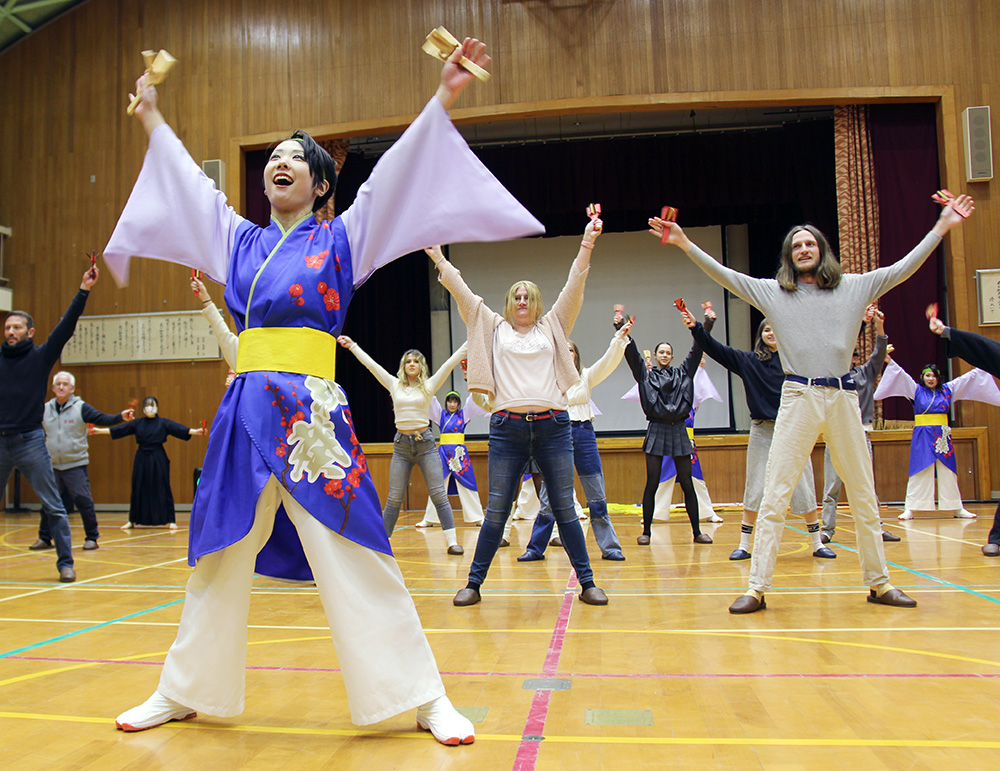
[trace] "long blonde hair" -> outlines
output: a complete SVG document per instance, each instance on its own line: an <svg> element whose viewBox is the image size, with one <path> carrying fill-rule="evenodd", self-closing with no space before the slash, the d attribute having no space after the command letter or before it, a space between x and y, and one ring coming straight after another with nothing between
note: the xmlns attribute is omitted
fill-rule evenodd
<svg viewBox="0 0 1000 771"><path fill-rule="evenodd" d="M514 283L509 289L506 295L505 301L504 316L508 323L513 326L514 315L516 308L515 296L518 288L525 287L528 297L528 312L532 315L534 324L541 317L544 309L541 292L538 286L533 281L523 280Z"/></svg>
<svg viewBox="0 0 1000 771"><path fill-rule="evenodd" d="M405 351L401 358L397 375L401 387L415 387L427 393L426 382L429 376L429 367L426 358L422 352L416 349L410 349ZM415 356L420 364L420 371L415 382L411 382L405 370L406 359L411 356Z"/></svg>

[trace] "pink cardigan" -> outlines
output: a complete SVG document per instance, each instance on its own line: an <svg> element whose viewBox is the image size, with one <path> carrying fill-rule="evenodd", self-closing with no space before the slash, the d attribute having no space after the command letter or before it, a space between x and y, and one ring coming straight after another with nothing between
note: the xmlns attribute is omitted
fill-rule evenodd
<svg viewBox="0 0 1000 771"><path fill-rule="evenodd" d="M443 261L439 266L439 280L456 300L460 314L468 329L468 387L471 392L485 393L492 400L495 396L495 384L493 368L493 339L496 328L505 318L488 307L481 297L472 292L462 278L460 271L449 262ZM568 338L582 305L585 283L590 268L580 271L574 261L567 281L551 310L538 320L537 325L553 347L556 378L559 389L564 392L580 379L568 346Z"/></svg>

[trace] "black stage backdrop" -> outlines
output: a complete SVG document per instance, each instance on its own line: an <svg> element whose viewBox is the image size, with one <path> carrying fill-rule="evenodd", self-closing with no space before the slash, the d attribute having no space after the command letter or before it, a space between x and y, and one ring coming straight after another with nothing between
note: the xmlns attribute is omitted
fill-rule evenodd
<svg viewBox="0 0 1000 771"><path fill-rule="evenodd" d="M542 221L549 236L578 234L585 222L584 208L592 201L601 201L606 231L625 232L646 229L646 220L664 205L678 207L683 226L748 224L751 276L773 277L782 240L789 227L808 221L823 230L837 249L836 202L832 119L762 130L560 142L479 148L475 152L517 199ZM936 215L929 196L937 186L937 155L933 104L878 107L872 133L887 140L875 144L877 170L886 156L900 170L899 178L878 172L881 204L884 265L900 257L928 230ZM344 330L390 371L394 371L404 350L413 347L426 351L430 349L429 259L421 253L410 255L376 272L356 294ZM348 394L359 439L363 442L391 441L394 431L389 394L348 354L338 360L338 380ZM348 207L376 161L350 152L338 181L335 198L338 213ZM250 219L265 225L269 214L260 183L266 151L247 153L247 209ZM888 312L890 336L913 323L892 305ZM896 131L917 135L921 140L896 140ZM933 180L926 181L913 171L933 171ZM733 340L733 346L750 347L751 340ZM902 306L907 289L895 291ZM921 312L926 303L921 299L915 302ZM923 138L929 125L929 145ZM750 327L756 330L757 311Z"/></svg>

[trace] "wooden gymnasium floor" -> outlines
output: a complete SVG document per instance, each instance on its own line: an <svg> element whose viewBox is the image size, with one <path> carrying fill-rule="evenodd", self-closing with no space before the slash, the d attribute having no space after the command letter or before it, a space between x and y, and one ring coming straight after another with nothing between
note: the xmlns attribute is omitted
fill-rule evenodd
<svg viewBox="0 0 1000 771"><path fill-rule="evenodd" d="M850 515L842 509L836 560L813 559L800 521L788 524L767 610L745 618L728 614L727 605L745 588L748 565L727 560L738 539L739 514L727 511L725 524L705 527L717 540L711 547L693 545L686 521L655 525L652 548L636 547L640 519L631 513L613 515L628 561L595 563L599 583L611 597L606 609L581 605L565 553L551 548L546 562L517 564L531 523L517 522L512 548L500 550L479 606L455 609L450 598L463 584L479 530L460 528L466 556L447 558L440 529L415 531L416 512L402 518L393 542L453 702L475 721L478 735L472 747L446 748L416 730L412 712L363 730L350 723L336 658L315 591L257 579L251 611L246 712L232 720L204 717L131 735L115 731L113 717L151 694L179 616L186 577L186 530L119 531L120 514L104 514L100 551L76 552L78 583L58 585L52 552L27 552L35 537L36 514L0 515L0 766L6 769L583 769L739 768L994 769L1000 756L1000 561L981 556L993 507L977 505L978 521L919 518L903 526L889 508L886 523L903 541L885 545L894 583L919 600L916 611L875 606L864 601ZM538 679L565 690L531 690ZM82 541L78 517L74 515L74 544Z"/></svg>

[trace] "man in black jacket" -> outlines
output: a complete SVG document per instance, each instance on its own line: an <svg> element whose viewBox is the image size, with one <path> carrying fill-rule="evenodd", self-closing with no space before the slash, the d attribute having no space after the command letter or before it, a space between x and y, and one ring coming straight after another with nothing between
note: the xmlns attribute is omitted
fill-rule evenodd
<svg viewBox="0 0 1000 771"><path fill-rule="evenodd" d="M43 410L49 374L75 329L76 323L83 311L91 288L99 276L95 266L84 274L79 290L65 314L42 345L35 346L33 339L35 331L32 316L24 311L11 311L5 322L4 340L0 349L0 482L5 486L12 469L18 468L38 495L44 512L47 516L56 550L60 581L66 583L75 581L68 518L58 492L42 425Z"/></svg>

